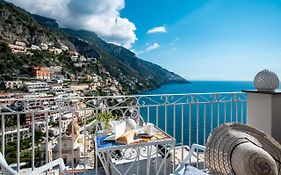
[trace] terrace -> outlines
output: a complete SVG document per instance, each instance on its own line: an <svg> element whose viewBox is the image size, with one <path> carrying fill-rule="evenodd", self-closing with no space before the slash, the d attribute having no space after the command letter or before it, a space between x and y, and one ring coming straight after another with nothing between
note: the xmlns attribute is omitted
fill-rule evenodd
<svg viewBox="0 0 281 175"><path fill-rule="evenodd" d="M9 164L19 172L28 172L35 168L58 158L63 158L65 164L69 173L86 173L105 174L104 169L96 154L94 142L97 128L97 114L104 112L109 112L124 119L130 118L135 119L141 118L144 122L148 122L152 123L174 138L176 142L175 147L166 147L167 150L171 149L171 156L166 160L159 174L168 174L174 171L175 167L185 158L190 150L192 144L196 144L205 145L209 134L215 128L221 124L229 122L237 122L245 124L250 122L247 114L263 115L267 111L252 109L258 106L262 106L263 100L256 99L266 99L275 97L279 97L278 93L274 94L255 93L249 92L222 92L220 93L206 93L143 95L123 96L71 97L73 98L51 98L1 99L2 112L1 113L1 151ZM155 155L142 154L131 151L127 157L125 152L121 152L115 160L111 159L112 164L120 169L120 172L112 170L112 174L143 174L154 174L153 168L148 170L144 168L149 161L157 165L161 158L159 150L151 147L151 151L156 151ZM190 162L193 166L204 167L204 155L199 152L190 158ZM49 171L49 173L58 173L58 170L54 169ZM254 102L260 103L253 106ZM133 157L132 154L138 154Z"/></svg>

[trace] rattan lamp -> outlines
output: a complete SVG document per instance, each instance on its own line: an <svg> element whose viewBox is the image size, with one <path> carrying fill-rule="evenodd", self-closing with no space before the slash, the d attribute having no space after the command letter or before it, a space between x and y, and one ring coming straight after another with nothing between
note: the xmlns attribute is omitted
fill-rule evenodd
<svg viewBox="0 0 281 175"><path fill-rule="evenodd" d="M273 92L278 88L279 84L279 79L277 75L273 72L267 69L264 69L257 74L254 79L254 84L257 90L260 91L269 92Z"/></svg>

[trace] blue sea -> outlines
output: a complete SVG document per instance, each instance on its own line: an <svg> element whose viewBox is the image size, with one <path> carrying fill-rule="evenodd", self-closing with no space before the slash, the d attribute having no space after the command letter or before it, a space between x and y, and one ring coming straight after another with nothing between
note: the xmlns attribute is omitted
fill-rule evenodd
<svg viewBox="0 0 281 175"><path fill-rule="evenodd" d="M146 95L149 94L172 94L193 93L197 93L226 92L237 92L243 90L255 89L252 81L191 81L191 83L189 84L173 84L165 85L159 88L159 89L148 91L141 93Z"/></svg>
<svg viewBox="0 0 281 175"><path fill-rule="evenodd" d="M177 103L186 103L187 97L177 102L180 97L174 96L168 100L170 100L168 105L163 104L163 98L155 97L151 97L144 102L150 107L141 107L141 115L145 120L155 124L172 136L177 139L177 143L181 143L189 145L194 143L205 144L207 138L211 131L221 123L233 121L244 123L246 122L246 100L243 104L234 102L226 103L209 103L205 105L203 104L183 104L177 105ZM220 92L241 92L241 90L248 90L255 89L253 83L249 81L193 81L188 84L173 84L165 85L157 89L140 93L142 95L171 94L205 93ZM149 106L150 104L154 104L155 102L163 105L158 106ZM207 99L212 97L209 95L202 96ZM172 103L177 101L175 105Z"/></svg>

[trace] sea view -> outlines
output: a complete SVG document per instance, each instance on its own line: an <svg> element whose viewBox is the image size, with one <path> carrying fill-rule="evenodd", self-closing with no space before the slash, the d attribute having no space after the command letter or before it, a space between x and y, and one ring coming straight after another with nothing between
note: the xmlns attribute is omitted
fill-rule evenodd
<svg viewBox="0 0 281 175"><path fill-rule="evenodd" d="M212 106L209 104L205 106L206 113L204 114L204 104L196 104L186 105L186 100L190 100L189 93L208 93L205 95L199 95L198 101L203 101L208 100L212 101L214 97L210 93L233 92L240 92L243 90L255 89L252 81L192 81L188 84L173 84L165 85L157 89L141 93L140 95L160 95L157 97L151 97L154 101L158 101L161 105L165 97L161 98L161 94L174 94L168 97L169 105L158 107L153 106L154 102L151 100L144 100L147 105L152 105L151 107L145 107L141 110L141 114L144 119L158 125L162 129L167 131L170 135L174 135L178 142L182 140L182 128L184 128L183 143L189 145L197 141L197 135L193 133L190 140L189 137L189 132L196 133L197 129L197 117L199 130L198 135L199 138L198 143L203 144L206 140L202 137L207 137L214 127L221 123L225 121L237 121L245 123L246 121L246 104L243 106L239 106L242 104L234 103L216 103ZM204 123L213 123L206 126L206 133L203 133ZM226 96L222 95L217 95L218 100L226 98L228 100ZM176 94L188 94L186 95L178 95ZM181 98L183 98L183 100L176 101ZM181 101L185 105L180 105ZM206 118L204 122L204 117Z"/></svg>
<svg viewBox="0 0 281 175"><path fill-rule="evenodd" d="M202 0L169 1L89 0L85 1L71 0L0 0L0 174L45 174L144 175L163 175L198 174L280 175L281 169L281 131L281 68L281 1L254 0L250 1L236 0L232 1Z"/></svg>
<svg viewBox="0 0 281 175"><path fill-rule="evenodd" d="M254 89L255 89L252 81L191 81L191 83L187 84L173 84L165 85L157 89L145 92L140 93L144 95L153 94L173 94L192 93L196 93L217 92L235 92L243 90Z"/></svg>

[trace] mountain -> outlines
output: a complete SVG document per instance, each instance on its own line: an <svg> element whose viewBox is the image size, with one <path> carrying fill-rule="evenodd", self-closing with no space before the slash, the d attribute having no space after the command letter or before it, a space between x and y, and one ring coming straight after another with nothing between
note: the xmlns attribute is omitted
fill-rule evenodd
<svg viewBox="0 0 281 175"><path fill-rule="evenodd" d="M43 26L38 23L31 15L31 14L20 8L4 1L0 0L0 39L8 42L21 41L26 43L30 43L38 45L41 43L52 43L56 46L60 44L60 43L68 46L73 48L73 44L66 40L65 40L63 35L55 31L50 30Z"/></svg>
<svg viewBox="0 0 281 175"><path fill-rule="evenodd" d="M153 89L165 84L172 83L185 83L189 82L177 75L157 65L138 58L134 53L127 49L104 41L98 37L95 33L83 30L75 30L64 28L60 28L56 21L56 20L28 13L24 10L2 0L0 0L0 15L1 19L0 24L0 40L9 43L13 43L16 41L23 41L29 45L33 44L38 45L41 43L52 43L53 45L58 47L62 45L68 46L70 50L74 50L87 57L96 58L99 63L90 63L93 64L99 64L94 66L95 68L90 68L86 72L89 74L93 73L108 72L115 79L130 93L134 93L145 90ZM66 57L62 64L62 59L57 59L57 64L62 65L67 64L66 71L75 74L79 74L86 71L71 68L72 64L68 64ZM46 66L54 64L53 58L44 58L44 65ZM34 64L30 61L30 65ZM91 72L91 70L95 70L95 72Z"/></svg>
<svg viewBox="0 0 281 175"><path fill-rule="evenodd" d="M89 42L90 42L90 44L95 46L100 50L106 53L122 62L123 64L127 65L130 69L134 70L139 73L140 76L151 77L150 79L154 79L161 82L159 82L160 84L173 83L184 81L185 83L185 80L179 76L157 65L147 61L138 58L134 53L127 49L123 47L108 43L100 39L95 33L87 31L81 30L77 31L69 29L61 29L72 36L75 36L83 39Z"/></svg>
<svg viewBox="0 0 281 175"><path fill-rule="evenodd" d="M133 52L120 46L108 43L100 39L95 33L87 31L82 30L60 29L65 32L68 37L76 47L77 51L91 57L95 56L90 51L95 51L100 54L99 60L113 76L117 78L117 80L123 82L124 85L128 86L128 88L136 86L136 88L141 89L147 90L152 88L156 88L164 84L173 83L186 83L187 81L179 76L157 65L143 60L138 58ZM128 82L124 81L124 76L127 76L126 78L131 80ZM129 78L127 75L130 75ZM83 45L83 47L79 46Z"/></svg>
<svg viewBox="0 0 281 175"><path fill-rule="evenodd" d="M34 14L32 14L33 18L43 26L47 26L48 28L55 29L59 29L59 25L56 21L56 20L49 18L41 16Z"/></svg>
<svg viewBox="0 0 281 175"><path fill-rule="evenodd" d="M158 87L164 84L175 83L187 83L187 81L174 73L167 70L161 67L160 66L138 58L135 54L129 50L119 46L106 42L101 39L93 32L82 30L74 30L65 28L59 29L57 24L54 20L36 15L32 15L40 24L53 29L57 29L63 31L68 37L76 47L77 50L87 56L99 58L99 59L107 69L112 74L120 81L122 82L122 75L134 75L132 81L136 81L140 80L145 83L139 85L148 89ZM101 56L97 55L98 52ZM126 82L123 83L127 86ZM125 68L129 66L129 69ZM132 84L129 85L132 86Z"/></svg>

